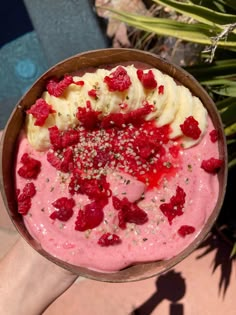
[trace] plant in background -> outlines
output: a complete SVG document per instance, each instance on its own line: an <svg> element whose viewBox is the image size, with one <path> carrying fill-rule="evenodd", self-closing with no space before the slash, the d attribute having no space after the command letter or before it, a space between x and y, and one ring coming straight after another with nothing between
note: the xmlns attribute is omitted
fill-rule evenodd
<svg viewBox="0 0 236 315"><path fill-rule="evenodd" d="M236 166L236 5L235 0L188 0L184 1L168 0L153 0L152 3L156 4L159 9L155 11L160 15L154 16L151 14L143 15L126 12L107 7L102 7L112 13L112 18L119 20L138 32L136 38L134 30L132 34L136 41L131 42L134 48L156 51L153 48L153 40L156 35L156 45L160 44L159 38L172 39L177 37L177 41L173 41L174 45L180 43L195 43L199 47L198 52L199 58L195 59L193 66L191 63L184 65L186 70L192 74L205 88L211 96L215 103L221 116L224 126L228 149L228 164L230 172L235 172ZM220 217L220 224L230 230L230 235L234 242L231 257L236 256L236 217L232 218L232 205L226 205L222 212L228 212L224 209L231 206L231 217L228 218L231 223L225 222ZM161 10L166 10L167 14L160 14Z"/></svg>

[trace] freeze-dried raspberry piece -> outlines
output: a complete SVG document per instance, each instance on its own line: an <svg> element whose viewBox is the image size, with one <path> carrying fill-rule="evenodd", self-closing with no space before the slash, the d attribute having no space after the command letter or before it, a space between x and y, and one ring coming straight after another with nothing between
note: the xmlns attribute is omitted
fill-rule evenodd
<svg viewBox="0 0 236 315"><path fill-rule="evenodd" d="M46 86L47 91L48 89L49 94L54 96L57 97L61 96L68 86L72 83L74 83L73 81L73 77L71 76L66 76L60 81L59 81L56 79L55 78L50 80L49 81Z"/></svg>
<svg viewBox="0 0 236 315"><path fill-rule="evenodd" d="M35 101L37 102L33 105L32 105L30 109L25 112L28 114L32 114L35 119L36 119L34 123L35 126L43 126L45 122L49 115L49 114L54 113L57 111L53 110L52 106L47 103L44 99L41 98Z"/></svg>
<svg viewBox="0 0 236 315"><path fill-rule="evenodd" d="M111 157L110 153L110 149L108 148L104 148L106 149L102 150L98 148L96 152L97 153L95 157L94 157L92 162L93 164L93 168L97 169L105 167L106 164L110 162Z"/></svg>
<svg viewBox="0 0 236 315"><path fill-rule="evenodd" d="M63 155L60 166L60 171L64 172L65 173L72 171L73 171L74 166L73 155L73 150L71 148L67 148L63 153Z"/></svg>
<svg viewBox="0 0 236 315"><path fill-rule="evenodd" d="M54 220L57 219L61 221L68 221L72 216L74 212L73 209L74 205L75 207L75 203L74 199L65 197L61 197L51 204L57 209L57 210L51 213L50 218Z"/></svg>
<svg viewBox="0 0 236 315"><path fill-rule="evenodd" d="M101 113L97 111L94 111L91 106L91 102L89 101L86 102L86 107L83 108L81 107L78 108L78 111L76 115L77 118L80 122L81 126L82 126L87 130L93 130L99 127L100 121L98 117Z"/></svg>
<svg viewBox="0 0 236 315"><path fill-rule="evenodd" d="M201 134L201 131L198 125L199 125L198 121L192 116L189 116L189 117L185 119L184 123L180 125L180 127L184 135L191 138L195 140L199 138Z"/></svg>
<svg viewBox="0 0 236 315"><path fill-rule="evenodd" d="M24 165L19 168L18 173L20 176L26 179L36 179L41 169L41 162L37 160L30 157L28 153L24 153L21 159L21 163Z"/></svg>
<svg viewBox="0 0 236 315"><path fill-rule="evenodd" d="M181 226L178 230L179 231L177 231L180 236L185 237L187 235L191 234L195 232L195 228L192 226L186 225Z"/></svg>
<svg viewBox="0 0 236 315"><path fill-rule="evenodd" d="M53 127L48 128L49 132L49 138L51 143L54 150L59 150L63 148L62 145L62 140L61 133L57 126L53 126Z"/></svg>
<svg viewBox="0 0 236 315"><path fill-rule="evenodd" d="M100 224L103 220L104 216L103 210L104 204L97 201L95 201L91 203L86 205L83 210L79 210L77 218L75 224L75 230L81 231L85 231L89 229L92 229L100 225Z"/></svg>
<svg viewBox="0 0 236 315"><path fill-rule="evenodd" d="M136 203L131 203L127 198L123 198L121 201L118 197L113 196L112 199L115 210L119 210L118 216L119 222L119 227L123 229L126 228L126 223L134 223L138 225L141 225L147 222L148 218L147 213L140 208L138 206Z"/></svg>
<svg viewBox="0 0 236 315"><path fill-rule="evenodd" d="M140 81L142 84L144 88L149 89L153 89L157 87L157 82L154 75L152 70L150 70L146 73L144 73L144 71L140 69L138 70L137 71L137 76Z"/></svg>
<svg viewBox="0 0 236 315"><path fill-rule="evenodd" d="M160 209L162 212L167 218L170 225L171 225L174 218L183 214L183 209L185 202L185 197L186 195L183 189L179 186L177 186L176 190L176 194L173 196L171 198L169 203L164 203L160 205Z"/></svg>
<svg viewBox="0 0 236 315"><path fill-rule="evenodd" d="M205 170L207 172L213 174L217 173L223 164L223 160L214 158L213 157L207 160L203 160L201 164L201 168Z"/></svg>
<svg viewBox="0 0 236 315"><path fill-rule="evenodd" d="M122 207L122 202L118 197L114 196L112 196L112 201L113 205L116 210L120 210Z"/></svg>
<svg viewBox="0 0 236 315"><path fill-rule="evenodd" d="M178 147L180 146L174 145L170 147L169 148L169 153L173 156L171 157L177 158L179 153L180 148Z"/></svg>
<svg viewBox="0 0 236 315"><path fill-rule="evenodd" d="M32 198L36 193L36 189L34 183L30 182L31 183L27 183L23 189L23 194L24 194L29 197Z"/></svg>
<svg viewBox="0 0 236 315"><path fill-rule="evenodd" d="M111 113L103 118L101 124L101 128L107 129L116 127L121 128L124 126L125 122L124 114L120 113Z"/></svg>
<svg viewBox="0 0 236 315"><path fill-rule="evenodd" d="M80 81L73 81L74 84L80 86L84 86L84 84L85 84L83 80L78 80Z"/></svg>
<svg viewBox="0 0 236 315"><path fill-rule="evenodd" d="M98 243L98 244L104 247L110 246L112 245L116 245L121 243L121 240L119 236L115 234L107 233L105 233L99 238Z"/></svg>
<svg viewBox="0 0 236 315"><path fill-rule="evenodd" d="M23 214L21 215L26 215L30 209L31 207L31 198L25 195L26 194L21 194L18 198L18 213Z"/></svg>
<svg viewBox="0 0 236 315"><path fill-rule="evenodd" d="M104 81L107 84L109 91L113 92L114 91L119 91L121 92L128 89L132 83L131 82L129 75L128 75L126 70L121 66L120 65L117 69L108 76L105 76Z"/></svg>
<svg viewBox="0 0 236 315"><path fill-rule="evenodd" d="M209 133L210 137L210 140L214 143L218 141L218 131L214 129Z"/></svg>
<svg viewBox="0 0 236 315"><path fill-rule="evenodd" d="M124 119L126 124L132 123L130 124L136 125L141 123L145 121L144 119L146 115L147 115L153 111L154 107L147 102L144 102L143 107L137 109L128 113L124 114Z"/></svg>
<svg viewBox="0 0 236 315"><path fill-rule="evenodd" d="M140 157L146 160L155 155L158 150L160 146L160 145L155 142L156 139L152 139L154 138L143 134L140 134L140 135L136 137L133 143L133 148Z"/></svg>
<svg viewBox="0 0 236 315"><path fill-rule="evenodd" d="M159 95L163 95L164 93L164 85L160 85L158 88L158 93Z"/></svg>
<svg viewBox="0 0 236 315"><path fill-rule="evenodd" d="M76 170L73 173L73 175L69 184L69 193L73 195L74 193L86 194L90 199L95 200L103 201L104 205L108 203L108 198L111 194L109 187L110 186L108 182L106 180L106 176L102 175L100 179L96 179L94 178L90 179L86 178L82 178L80 173Z"/></svg>
<svg viewBox="0 0 236 315"><path fill-rule="evenodd" d="M62 133L61 140L61 146L64 148L78 144L80 140L80 135L78 130L70 129L68 129Z"/></svg>
<svg viewBox="0 0 236 315"><path fill-rule="evenodd" d="M48 150L47 156L47 160L52 166L58 170L60 170L61 166L61 159L56 155L55 154L57 153L49 151Z"/></svg>
<svg viewBox="0 0 236 315"><path fill-rule="evenodd" d="M98 98L97 90L96 89L92 89L88 91L88 95L93 98L96 99Z"/></svg>

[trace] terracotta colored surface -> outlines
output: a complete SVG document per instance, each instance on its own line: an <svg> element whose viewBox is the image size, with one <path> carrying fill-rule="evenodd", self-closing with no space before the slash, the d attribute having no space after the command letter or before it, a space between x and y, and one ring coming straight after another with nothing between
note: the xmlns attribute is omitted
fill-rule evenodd
<svg viewBox="0 0 236 315"><path fill-rule="evenodd" d="M236 285L236 261L232 264L228 258L229 250L226 244L216 238L210 236L205 247L197 250L194 253L176 267L159 278L155 278L138 282L119 284L111 284L98 282L89 280L85 280L76 284L70 289L47 310L43 315L58 315L62 314L73 315L81 314L90 315L102 314L107 315L111 314L116 315L134 314L141 315L156 314L169 315L197 315L201 314L208 315L222 315L222 313L229 315L234 315L236 303L235 299ZM215 248L201 259L197 257L210 248ZM224 286L227 282L228 276L231 278L224 295ZM217 269L213 272L216 256L218 265ZM219 287L222 276L222 288Z"/></svg>

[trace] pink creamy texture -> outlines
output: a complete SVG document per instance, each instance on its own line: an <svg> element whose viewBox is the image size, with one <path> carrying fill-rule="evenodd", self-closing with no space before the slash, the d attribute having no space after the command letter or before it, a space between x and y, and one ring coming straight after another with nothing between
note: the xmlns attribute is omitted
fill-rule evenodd
<svg viewBox="0 0 236 315"><path fill-rule="evenodd" d="M128 223L126 230L118 229L117 210L114 209L110 198L109 204L104 207L104 221L96 228L82 232L74 230L78 210L90 202L86 195L75 194L73 198L76 203L73 216L66 222L49 219L50 214L56 209L51 204L61 196L71 198L67 187L69 175L60 173L48 163L45 152L35 151L29 144L24 134L21 138L17 158L16 171L19 167L21 157L26 151L32 157L42 162L42 168L37 180L32 180L37 188L37 193L32 199L32 205L28 214L23 218L28 230L35 239L39 241L45 250L56 257L73 264L104 272L114 272L135 263L167 259L176 255L189 245L200 231L215 206L219 190L219 185L217 175L213 175L206 172L200 167L202 160L213 157L218 158L218 144L210 141L209 132L214 128L210 119L205 135L199 144L191 148L180 151L180 168L177 174L173 177L168 178L168 181L163 179L160 187L145 192L144 199L137 204L148 214L148 222L142 225ZM107 176L107 180L114 195L122 199L124 195L132 202L140 199L144 193L145 185L129 175L122 173L114 173ZM186 194L184 214L173 219L172 226L159 208L163 202L169 202L170 198L175 194L177 185L182 187ZM114 233L121 237L122 242L114 246L102 247L97 244L99 237L106 232ZM177 232L182 225L190 225L196 229L194 233L181 237ZM22 190L27 181L16 174L16 187ZM129 185L125 184L129 180Z"/></svg>

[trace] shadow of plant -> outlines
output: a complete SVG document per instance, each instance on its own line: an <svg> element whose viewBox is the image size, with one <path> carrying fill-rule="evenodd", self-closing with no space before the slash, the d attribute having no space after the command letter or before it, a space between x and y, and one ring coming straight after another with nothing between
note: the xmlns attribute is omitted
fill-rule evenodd
<svg viewBox="0 0 236 315"><path fill-rule="evenodd" d="M202 253L197 256L197 260L205 256L211 252L215 252L215 255L214 260L212 266L212 273L213 273L218 269L216 268L220 268L219 291L219 293L223 293L223 297L225 295L228 287L230 283L230 279L232 270L233 259L229 257L232 249L232 246L226 242L220 237L218 236L216 231L212 231L202 244L198 248L198 250L203 249L205 249L203 253Z"/></svg>
<svg viewBox="0 0 236 315"><path fill-rule="evenodd" d="M236 240L236 213L234 207L234 201L233 203L235 192L234 180L236 177L236 167L230 170L228 179L226 195L222 209L215 226L210 233L203 243L199 246L197 250L204 249L204 252L198 255L197 260L205 256L209 253L215 251L215 255L212 268L213 274L220 267L221 273L219 283L219 293L223 292L223 296L225 295L230 282L231 275L234 258L230 257L232 252L233 244Z"/></svg>

